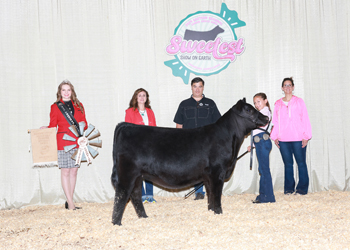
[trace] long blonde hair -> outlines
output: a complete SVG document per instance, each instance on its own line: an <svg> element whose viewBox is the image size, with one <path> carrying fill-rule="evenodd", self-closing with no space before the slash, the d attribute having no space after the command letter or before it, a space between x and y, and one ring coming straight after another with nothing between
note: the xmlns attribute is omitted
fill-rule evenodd
<svg viewBox="0 0 350 250"><path fill-rule="evenodd" d="M57 95L56 93L57 98L56 102L59 102L62 98L61 92L62 86L67 85L70 87L71 91L71 100L75 106L78 106L83 114L84 114L84 110L80 102L77 97L76 93L74 89L74 87L69 80L65 80L61 82L62 83L58 86Z"/></svg>

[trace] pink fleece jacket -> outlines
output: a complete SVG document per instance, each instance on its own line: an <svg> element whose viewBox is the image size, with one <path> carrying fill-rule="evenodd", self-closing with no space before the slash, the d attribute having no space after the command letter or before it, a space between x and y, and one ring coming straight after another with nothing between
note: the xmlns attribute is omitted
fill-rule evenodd
<svg viewBox="0 0 350 250"><path fill-rule="evenodd" d="M308 140L311 139L312 135L311 125L305 103L301 98L292 95L292 99L289 101L288 106L283 102L282 98L276 101L274 108L274 112L272 122L274 125L270 136L273 141L277 139L284 142L295 141L302 141L302 139Z"/></svg>

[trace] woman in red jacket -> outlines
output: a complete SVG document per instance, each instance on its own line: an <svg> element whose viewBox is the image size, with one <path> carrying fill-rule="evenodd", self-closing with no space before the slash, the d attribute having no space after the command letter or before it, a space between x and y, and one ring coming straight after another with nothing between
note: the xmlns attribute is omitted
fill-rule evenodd
<svg viewBox="0 0 350 250"><path fill-rule="evenodd" d="M79 165L75 165L75 160L71 159L72 154L77 150L77 147L67 152L64 151L64 146L76 144L76 142L65 140L63 140L64 133L76 139L78 138L69 130L70 125L58 107L57 103L64 103L77 122L85 122L85 126L84 131L87 127L87 122L85 116L85 111L83 106L78 99L73 86L67 79L58 86L57 99L55 103L51 105L50 120L49 128L54 127L58 127L57 132L58 160L58 165L61 170L61 183L67 200L65 204L65 209L79 209L81 208L74 205L73 198L75 186L76 185L77 173Z"/></svg>
<svg viewBox="0 0 350 250"><path fill-rule="evenodd" d="M134 93L129 103L129 107L126 111L125 122L133 123L134 124L143 125L156 126L155 116L151 108L150 104L149 95L147 91L142 88L138 88ZM145 180L146 188L146 193L142 184L142 199L143 203L148 202L154 203L156 202L153 196L153 183Z"/></svg>

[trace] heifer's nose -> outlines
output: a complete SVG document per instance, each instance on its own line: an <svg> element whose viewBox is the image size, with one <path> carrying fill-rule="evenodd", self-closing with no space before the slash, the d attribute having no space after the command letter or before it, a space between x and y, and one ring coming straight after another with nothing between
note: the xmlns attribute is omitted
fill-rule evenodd
<svg viewBox="0 0 350 250"><path fill-rule="evenodd" d="M269 117L265 116L265 120L266 124L269 123Z"/></svg>
<svg viewBox="0 0 350 250"><path fill-rule="evenodd" d="M264 115L265 116L260 118L262 118L261 120L262 124L263 122L265 126L269 121L269 117Z"/></svg>

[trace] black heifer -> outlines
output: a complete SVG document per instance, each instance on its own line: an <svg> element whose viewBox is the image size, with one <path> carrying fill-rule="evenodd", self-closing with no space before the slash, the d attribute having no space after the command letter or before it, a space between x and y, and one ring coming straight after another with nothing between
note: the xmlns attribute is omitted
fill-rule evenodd
<svg viewBox="0 0 350 250"><path fill-rule="evenodd" d="M154 127L122 123L117 125L114 136L113 155L114 166L111 180L116 192L112 220L113 224L121 225L121 221L126 204L130 198L138 217L147 217L141 198L141 187L143 178L167 188L174 189L188 187L198 183L203 182L205 186L208 198L208 209L218 214L222 213L221 202L222 189L224 184L224 180L230 177L234 168L239 150L244 138L251 130L264 125L268 122L268 118L246 103L245 98L240 100L214 124L194 129L181 129Z"/></svg>

